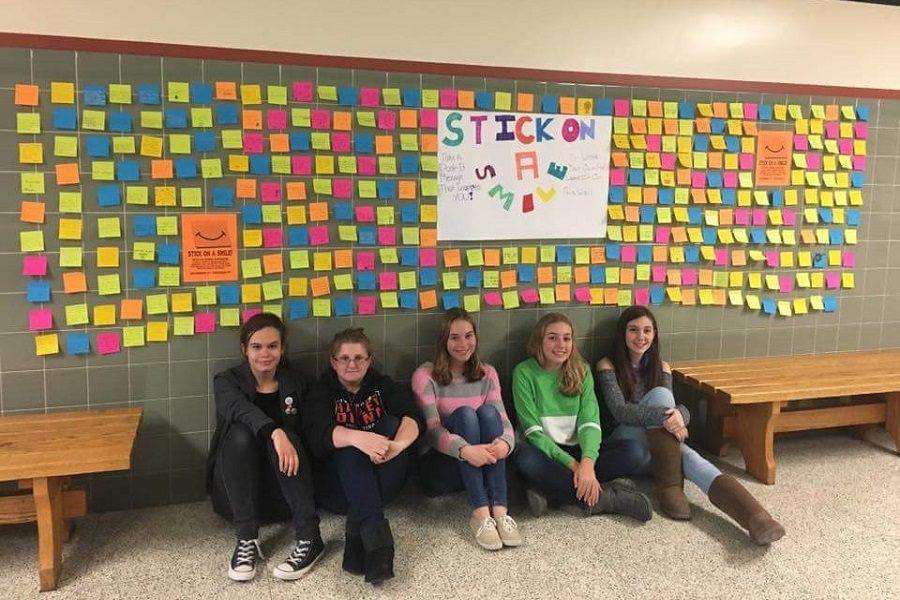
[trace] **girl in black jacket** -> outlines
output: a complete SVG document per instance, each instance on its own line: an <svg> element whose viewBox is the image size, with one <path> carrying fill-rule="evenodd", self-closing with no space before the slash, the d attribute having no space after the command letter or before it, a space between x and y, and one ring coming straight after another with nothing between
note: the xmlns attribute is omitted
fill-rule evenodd
<svg viewBox="0 0 900 600"><path fill-rule="evenodd" d="M245 359L241 364L217 374L214 379L217 426L211 445L208 463L208 475L213 507L216 512L234 523L238 540L229 567L228 576L235 581L248 581L256 575L256 563L262 557L258 537L260 523L281 520L290 515L295 530L296 542L288 558L273 569L273 576L284 580L298 579L311 569L324 550L313 498L311 466L300 441L298 407L304 392L302 381L291 369L286 360L286 327L275 314L261 313L249 318L241 327L240 342Z"/></svg>
<svg viewBox="0 0 900 600"><path fill-rule="evenodd" d="M317 469L316 494L319 504L336 513L347 514L343 569L355 574L365 574L366 582L379 583L393 576L394 541L382 507L398 495L407 478L410 449L422 430L422 424L415 409L410 390L371 367L373 357L371 343L361 328L350 328L336 334L330 348L331 368L326 370L314 386L304 409L303 434L311 452L322 461Z"/></svg>

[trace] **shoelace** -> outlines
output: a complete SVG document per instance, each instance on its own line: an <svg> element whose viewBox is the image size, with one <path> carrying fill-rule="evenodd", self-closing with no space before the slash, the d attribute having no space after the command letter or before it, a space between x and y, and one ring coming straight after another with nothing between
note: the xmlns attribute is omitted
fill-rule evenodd
<svg viewBox="0 0 900 600"><path fill-rule="evenodd" d="M257 540L239 540L236 555L235 566L246 565L253 566L257 558L261 558L262 554L256 541Z"/></svg>
<svg viewBox="0 0 900 600"><path fill-rule="evenodd" d="M518 526L514 519L508 514L500 518L498 525L500 527L507 530L515 530Z"/></svg>
<svg viewBox="0 0 900 600"><path fill-rule="evenodd" d="M307 540L299 540L289 556L285 562L289 563L292 567L297 568L306 557L309 552L311 546L311 542Z"/></svg>
<svg viewBox="0 0 900 600"><path fill-rule="evenodd" d="M496 531L497 527L497 522L491 517L486 517L482 522L475 537L480 537L485 531L492 529Z"/></svg>

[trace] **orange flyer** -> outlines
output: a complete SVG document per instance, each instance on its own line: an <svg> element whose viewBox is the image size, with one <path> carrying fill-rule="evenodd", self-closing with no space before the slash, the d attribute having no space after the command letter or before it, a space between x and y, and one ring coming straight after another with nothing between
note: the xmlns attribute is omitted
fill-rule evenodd
<svg viewBox="0 0 900 600"><path fill-rule="evenodd" d="M791 131L758 131L758 147L756 161L755 178L757 186L786 186L790 184L791 152L793 135Z"/></svg>
<svg viewBox="0 0 900 600"><path fill-rule="evenodd" d="M216 214L183 214L181 218L183 263L183 282L236 281L238 277L237 220L235 213L220 213Z"/></svg>

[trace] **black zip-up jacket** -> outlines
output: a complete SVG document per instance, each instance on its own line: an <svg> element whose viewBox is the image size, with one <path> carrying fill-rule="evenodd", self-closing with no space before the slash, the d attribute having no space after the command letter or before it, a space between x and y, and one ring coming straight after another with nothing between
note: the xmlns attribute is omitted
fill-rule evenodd
<svg viewBox="0 0 900 600"><path fill-rule="evenodd" d="M424 424L416 408L409 385L397 384L389 377L370 367L362 380L360 390L355 393L346 390L338 379L334 370L329 367L312 387L304 406L304 417L301 425L306 446L316 457L325 458L335 451L332 436L334 428L339 425L355 430L370 431L384 415L392 415L401 419L405 416L411 418L417 423L419 436L424 430Z"/></svg>

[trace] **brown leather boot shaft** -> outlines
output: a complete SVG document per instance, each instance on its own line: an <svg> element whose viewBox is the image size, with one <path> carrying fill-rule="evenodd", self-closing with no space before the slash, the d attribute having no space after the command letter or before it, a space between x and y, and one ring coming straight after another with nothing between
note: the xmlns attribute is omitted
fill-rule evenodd
<svg viewBox="0 0 900 600"><path fill-rule="evenodd" d="M682 458L680 444L677 439L664 429L649 429L646 433L651 455L651 462L656 488L656 493L662 512L670 518L680 520L689 520L691 516L690 507L683 490Z"/></svg>
<svg viewBox="0 0 900 600"><path fill-rule="evenodd" d="M732 518L747 530L754 542L759 545L766 545L778 540L785 534L785 530L762 506L732 475L722 474L715 479L709 489L708 497L713 504Z"/></svg>

